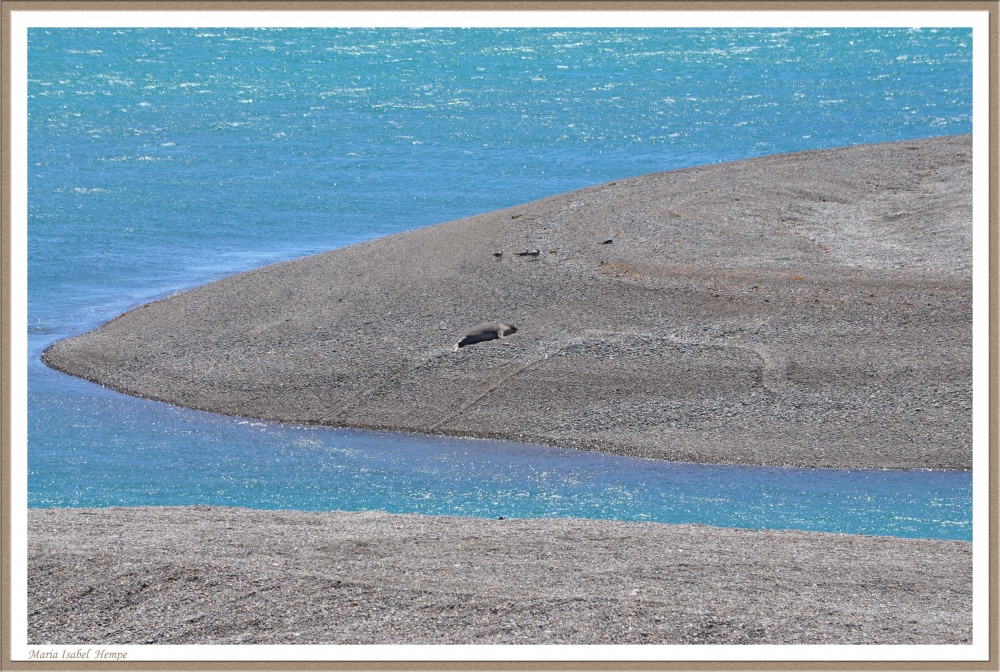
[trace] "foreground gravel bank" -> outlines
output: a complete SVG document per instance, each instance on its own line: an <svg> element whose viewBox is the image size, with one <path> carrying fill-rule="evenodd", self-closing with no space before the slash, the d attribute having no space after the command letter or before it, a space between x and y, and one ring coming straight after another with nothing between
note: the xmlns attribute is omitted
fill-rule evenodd
<svg viewBox="0 0 1000 672"><path fill-rule="evenodd" d="M971 136L961 136L768 157L627 179L248 272L138 308L87 334L55 344L43 356L48 365L130 394L214 412L282 421L491 437L693 462L872 468L971 468ZM450 352L459 334L470 325L496 320L516 325L515 335Z"/></svg>
<svg viewBox="0 0 1000 672"><path fill-rule="evenodd" d="M37 509L29 510L29 643L36 644L369 643L508 644L709 643L939 644L971 642L971 544L963 542L580 520L492 520L375 513L279 512L207 507L179 508Z"/></svg>

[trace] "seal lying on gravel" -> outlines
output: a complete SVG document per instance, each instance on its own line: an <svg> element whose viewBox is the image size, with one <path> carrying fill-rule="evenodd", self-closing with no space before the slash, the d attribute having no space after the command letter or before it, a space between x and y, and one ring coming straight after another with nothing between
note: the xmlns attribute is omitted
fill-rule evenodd
<svg viewBox="0 0 1000 672"><path fill-rule="evenodd" d="M119 391L210 412L291 423L425 432L577 447L675 461L834 468L967 469L972 468L972 138L968 135L769 156L617 180L506 209L430 226L239 274L137 308L86 334L54 343L41 356L46 365ZM472 316L531 324L510 347L482 347L484 356L431 358L471 343L498 338L497 326L477 327L456 338ZM455 336L442 336L440 325L454 325Z"/></svg>
<svg viewBox="0 0 1000 672"><path fill-rule="evenodd" d="M518 331L515 326L503 323L493 322L483 323L467 329L461 333L457 342L452 348L453 352L464 346L505 337Z"/></svg>

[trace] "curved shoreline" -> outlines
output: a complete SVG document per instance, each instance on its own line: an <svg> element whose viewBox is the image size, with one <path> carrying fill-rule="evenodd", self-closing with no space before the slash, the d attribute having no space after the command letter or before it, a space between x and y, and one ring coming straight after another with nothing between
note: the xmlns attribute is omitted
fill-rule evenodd
<svg viewBox="0 0 1000 672"><path fill-rule="evenodd" d="M212 412L284 422L481 437L557 445L686 462L857 468L971 469L971 137L958 136L757 158L622 180L250 271L137 308L88 333L54 344L42 356L48 366L133 395ZM512 323L519 331L505 338L450 351L461 330L485 320Z"/></svg>

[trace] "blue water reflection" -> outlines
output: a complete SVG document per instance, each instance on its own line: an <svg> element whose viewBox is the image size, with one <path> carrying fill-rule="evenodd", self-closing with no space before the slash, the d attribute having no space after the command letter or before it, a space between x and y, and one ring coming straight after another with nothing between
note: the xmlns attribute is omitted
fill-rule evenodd
<svg viewBox="0 0 1000 672"><path fill-rule="evenodd" d="M28 33L29 504L34 507L201 503L300 509L377 509L488 516L577 516L970 539L972 478L969 473L812 471L685 466L516 444L298 428L238 421L130 399L46 369L37 358L54 341L94 328L131 307L241 270L636 175L777 153L972 132L972 46L970 29L428 29L35 29Z"/></svg>
<svg viewBox="0 0 1000 672"><path fill-rule="evenodd" d="M309 428L222 417L131 398L52 372L36 372L32 394L33 418L61 417L60 428L28 426L48 436L29 453L29 505L84 507L203 504L301 510L376 510L487 517L574 517L706 524L728 527L790 529L971 540L971 472L799 469L693 465L627 458L575 450L505 442L432 437L409 434ZM60 394L45 394L46 382L58 386Z"/></svg>

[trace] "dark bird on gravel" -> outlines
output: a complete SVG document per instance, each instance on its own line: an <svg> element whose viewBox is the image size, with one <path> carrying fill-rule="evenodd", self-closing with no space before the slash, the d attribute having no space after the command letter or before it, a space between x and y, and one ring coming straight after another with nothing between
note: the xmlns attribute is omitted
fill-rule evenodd
<svg viewBox="0 0 1000 672"><path fill-rule="evenodd" d="M534 250L526 250L523 252L516 253L516 256L529 256L536 257L540 255L540 249L536 249Z"/></svg>
<svg viewBox="0 0 1000 672"><path fill-rule="evenodd" d="M614 240L613 238L610 238L605 240L600 244L604 245L613 244Z"/></svg>
<svg viewBox="0 0 1000 672"><path fill-rule="evenodd" d="M495 258L500 259L503 255L503 251L495 251L492 253Z"/></svg>

